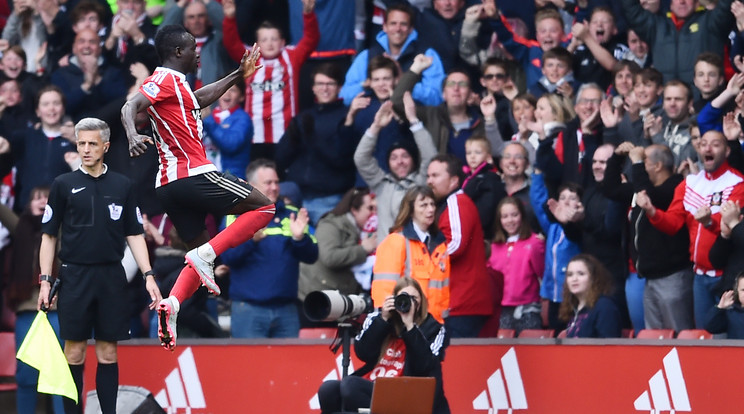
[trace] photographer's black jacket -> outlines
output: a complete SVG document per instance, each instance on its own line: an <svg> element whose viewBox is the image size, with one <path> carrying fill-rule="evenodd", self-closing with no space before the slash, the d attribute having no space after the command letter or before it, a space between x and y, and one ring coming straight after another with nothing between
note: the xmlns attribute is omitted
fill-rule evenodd
<svg viewBox="0 0 744 414"><path fill-rule="evenodd" d="M434 377L436 381L436 386L433 409L433 414L446 414L450 413L449 405L444 394L442 378L441 362L444 358L444 352L449 343L449 337L444 328L430 313L422 324L401 335L406 347L405 363L403 376L428 377ZM355 339L354 346L357 357L366 363L351 375L362 376L373 370L379 360L383 345L388 337L397 336L393 325L383 320L380 313L376 311L368 315L359 334Z"/></svg>

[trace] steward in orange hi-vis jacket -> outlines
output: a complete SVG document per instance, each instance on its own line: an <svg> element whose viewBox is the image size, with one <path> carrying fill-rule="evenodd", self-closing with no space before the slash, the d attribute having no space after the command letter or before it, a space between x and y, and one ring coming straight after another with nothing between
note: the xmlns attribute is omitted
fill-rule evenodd
<svg viewBox="0 0 744 414"><path fill-rule="evenodd" d="M413 227L413 222L409 221L402 230L388 235L377 248L371 292L375 307L381 307L387 296L391 295L398 279L404 276L409 276L417 280L421 286L429 302L429 311L441 324L448 313L450 297L449 285L450 265L446 241L442 233L438 233L430 238L427 243L422 242Z"/></svg>

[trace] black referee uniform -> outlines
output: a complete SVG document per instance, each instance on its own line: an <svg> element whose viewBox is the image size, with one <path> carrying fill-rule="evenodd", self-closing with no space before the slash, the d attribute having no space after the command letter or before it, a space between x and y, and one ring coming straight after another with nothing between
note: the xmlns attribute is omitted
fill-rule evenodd
<svg viewBox="0 0 744 414"><path fill-rule="evenodd" d="M142 218L136 203L134 189L129 179L124 175L111 171L104 164L104 172L98 177L93 177L82 169L58 176L52 184L48 202L42 221L42 233L57 237L60 229L61 247L58 256L62 264L59 271L60 284L58 303L61 337L66 340L81 341L89 339L93 330L96 339L113 342L129 338L129 317L127 297L124 293L127 283L125 272L121 264L125 249L126 237L143 233Z"/></svg>

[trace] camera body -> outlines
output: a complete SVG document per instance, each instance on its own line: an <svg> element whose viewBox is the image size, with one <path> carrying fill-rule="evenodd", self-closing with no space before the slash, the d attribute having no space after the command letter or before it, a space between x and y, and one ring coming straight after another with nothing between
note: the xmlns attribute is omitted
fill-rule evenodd
<svg viewBox="0 0 744 414"><path fill-rule="evenodd" d="M401 292L394 297L394 305L396 310L401 313L405 314L409 312L412 306L413 301L411 295L405 292Z"/></svg>

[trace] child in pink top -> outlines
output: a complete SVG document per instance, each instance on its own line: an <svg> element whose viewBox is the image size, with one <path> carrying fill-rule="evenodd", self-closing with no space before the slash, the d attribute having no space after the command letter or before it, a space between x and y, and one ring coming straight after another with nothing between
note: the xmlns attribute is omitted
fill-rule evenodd
<svg viewBox="0 0 744 414"><path fill-rule="evenodd" d="M531 231L528 219L524 221L525 209L521 201L513 197L505 197L499 204L496 210L496 227L495 236L491 246L491 254L488 260L488 267L503 274L504 285L500 323L501 329L514 329L518 333L524 329L542 329L540 298L539 296L540 280L544 270L545 240Z"/></svg>

